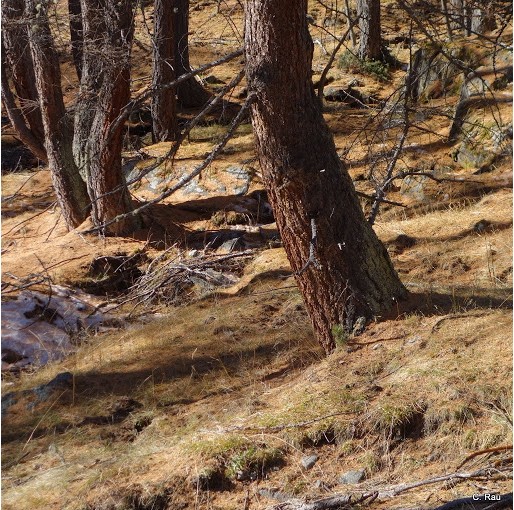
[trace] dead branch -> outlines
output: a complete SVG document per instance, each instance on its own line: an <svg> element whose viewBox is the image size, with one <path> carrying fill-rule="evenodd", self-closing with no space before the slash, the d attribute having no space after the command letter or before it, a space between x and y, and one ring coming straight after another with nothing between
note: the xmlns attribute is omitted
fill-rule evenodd
<svg viewBox="0 0 514 510"><path fill-rule="evenodd" d="M90 229L79 232L82 234L93 233L104 229L108 226L129 217L138 215L151 206L170 196L200 174L204 169L208 167L219 154L233 135L235 131L244 118L248 109L255 98L255 94L251 94L247 98L245 102L236 116L233 120L225 136L213 149L204 161L199 165L190 173L182 178L174 185L169 188L154 199L147 202L143 205L126 214L119 215L109 221Z"/></svg>
<svg viewBox="0 0 514 510"><path fill-rule="evenodd" d="M201 112L184 126L177 139L170 148L166 154L155 159L155 161L148 166L142 169L137 176L123 184L104 194L97 197L91 201L92 204L105 197L119 192L124 187L130 186L142 180L147 175L168 160L173 160L185 139L189 136L192 129L220 103L224 96L240 82L244 76L244 69L232 79L230 83L225 86L212 98Z"/></svg>
<svg viewBox="0 0 514 510"><path fill-rule="evenodd" d="M323 90L325 86L327 79L328 73L332 67L334 61L336 56L344 42L348 36L351 32L353 28L357 23L359 18L358 17L354 20L349 19L348 23L349 25L347 30L340 39L338 43L334 49L325 67L323 70L319 80L317 90L317 94L320 99L323 97Z"/></svg>
<svg viewBox="0 0 514 510"><path fill-rule="evenodd" d="M493 453L503 451L512 451L514 445L510 444L511 445L499 446L476 451L469 455L460 463L456 469L459 469L465 464L474 458L481 455L489 453Z"/></svg>
<svg viewBox="0 0 514 510"><path fill-rule="evenodd" d="M118 116L111 125L107 137L107 141L111 137L128 118L133 110L141 106L143 102L154 95L159 90L164 90L175 87L195 76L207 70L227 62L242 55L243 53L243 49L239 49L222 58L211 62L197 68L188 73L182 75L178 78L169 83L163 85L158 88L154 87L151 87L132 100L123 108Z"/></svg>
<svg viewBox="0 0 514 510"><path fill-rule="evenodd" d="M388 163L384 180L381 186L379 186L375 194L376 198L372 205L368 221L370 225L373 225L378 214L381 203L384 198L390 182L391 177L395 168L408 135L410 126L408 102L411 92L411 81L408 75L405 81L405 83L403 110L403 130L399 141L394 150L393 156ZM412 68L412 46L410 46L410 55L409 59ZM412 22L411 24L409 37L412 37Z"/></svg>
<svg viewBox="0 0 514 510"><path fill-rule="evenodd" d="M319 261L316 258L315 252L317 244L317 228L315 218L311 218L311 239L309 247L309 257L303 267L294 274L297 276L301 275L310 265L314 265L318 270L320 267Z"/></svg>
<svg viewBox="0 0 514 510"><path fill-rule="evenodd" d="M356 191L356 194L360 197L373 202L378 201L383 203L400 207L407 207L406 205L401 203L389 200L388 200L384 198L379 199L376 195L368 195L362 192Z"/></svg>
<svg viewBox="0 0 514 510"><path fill-rule="evenodd" d="M481 317L487 315L491 312L486 311L486 312L467 314L469 313L458 313L446 316L436 321L436 322L433 326L431 332L433 333L437 331L442 323L447 320L463 318Z"/></svg>
<svg viewBox="0 0 514 510"><path fill-rule="evenodd" d="M213 255L180 261L178 256L164 262L164 255L159 257L150 263L146 271L130 289L128 297L116 306L121 306L128 303L135 302L134 308L159 301L173 304L179 301L184 302L183 294L193 283L193 279L200 280L216 286L222 286L223 282L208 270L216 270L221 273L227 270L226 263L234 261L237 268L242 259L253 257L255 253L252 249L241 252L222 255Z"/></svg>
<svg viewBox="0 0 514 510"><path fill-rule="evenodd" d="M319 499L315 501L307 502L297 499L293 499L273 506L268 510L324 510L344 508L344 505L354 504L368 500L372 501L388 499L396 496L404 492L424 486L431 485L443 482L454 482L464 480L489 478L496 474L502 474L502 476L508 476L512 471L511 467L498 469L489 467L470 472L456 472L442 475L415 482L402 484L381 490L370 491L358 494L352 493L334 495L327 498Z"/></svg>

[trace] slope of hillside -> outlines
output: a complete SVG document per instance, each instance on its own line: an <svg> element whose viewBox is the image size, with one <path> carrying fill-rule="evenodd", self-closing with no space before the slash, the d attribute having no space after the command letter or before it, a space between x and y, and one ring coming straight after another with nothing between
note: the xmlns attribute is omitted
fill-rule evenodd
<svg viewBox="0 0 514 510"><path fill-rule="evenodd" d="M266 201L249 123L243 124L220 157L196 182L145 212L147 227L130 238L104 238L82 233L90 224L68 233L59 218L48 169L24 169L2 175L2 279L5 301L33 288L47 293L51 283L95 293L95 306L113 315L113 328L103 332L83 331L73 337L75 353L40 368L2 371L2 507L8 510L50 509L87 510L243 509L247 510L299 508L303 500L322 500L334 495L368 496L351 508L430 509L457 498L512 493L512 147L507 135L498 142L494 159L470 163L469 156L491 152L492 133L512 131L510 103L472 110L473 129L453 143L447 141L458 96L458 85L444 97L429 98L420 104L395 171L402 173L389 190L374 227L411 295L386 317L378 317L356 338L339 338L337 350L327 358L316 341ZM380 106L403 84L405 70L390 69L390 79L336 66L330 72L332 90L352 87L369 100L365 108L342 101L325 101L325 114L342 159L346 162L366 210L403 130L393 111ZM192 2L192 64L204 63L239 46L242 15L239 2ZM228 127L210 120L193 131L171 165L164 164L131 191L138 201L154 198L162 188L203 160ZM395 2L382 2L385 35L396 58L406 64L409 52L400 36L408 33L408 24ZM335 43L319 26L332 16L314 1L310 4L315 45L314 80L318 79ZM144 145L139 149L127 145L124 159L128 172L144 166L166 152L170 144ZM135 90L148 80L148 36L141 25L137 30ZM241 64L233 61L210 74L227 83ZM479 54L482 66L489 65L488 54ZM73 78L65 63L69 78L71 102ZM343 30L336 16L333 27ZM480 142L478 150L468 139Z"/></svg>

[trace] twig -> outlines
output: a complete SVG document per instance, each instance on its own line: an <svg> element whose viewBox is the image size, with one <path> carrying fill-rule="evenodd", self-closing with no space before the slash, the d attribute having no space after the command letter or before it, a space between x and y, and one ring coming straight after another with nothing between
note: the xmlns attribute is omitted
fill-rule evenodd
<svg viewBox="0 0 514 510"><path fill-rule="evenodd" d="M132 100L123 108L118 116L111 125L106 138L109 139L129 117L132 110L138 107L147 99L153 96L157 91L166 90L170 88L176 87L180 84L201 73L207 70L227 62L242 55L243 53L243 49L239 49L222 58L211 62L197 68L188 73L182 75L173 81L158 87L151 87Z"/></svg>
<svg viewBox="0 0 514 510"><path fill-rule="evenodd" d="M207 115L217 106L227 92L232 89L241 81L244 76L244 70L237 75L213 97L201 112L184 126L178 138L173 144L165 155L159 157L151 164L140 171L138 175L129 181L120 185L108 192L95 198L91 203L93 203L109 195L117 193L122 189L138 182L151 172L160 166L166 161L175 157L184 140L188 137L192 129Z"/></svg>
<svg viewBox="0 0 514 510"><path fill-rule="evenodd" d="M319 269L321 267L319 262L316 258L315 252L317 245L317 228L315 218L311 218L311 239L309 247L309 258L301 269L294 273L296 277L297 276L301 275L312 263L315 267Z"/></svg>
<svg viewBox="0 0 514 510"><path fill-rule="evenodd" d="M350 21L349 19L349 26L347 30L340 39L338 43L334 49L321 75L318 83L317 92L318 97L321 99L323 95L323 89L324 89L328 73L332 66L336 56L344 42L353 28L357 22L359 18L354 19L356 20Z"/></svg>
<svg viewBox="0 0 514 510"><path fill-rule="evenodd" d="M391 159L388 163L384 180L381 186L379 186L376 192L376 199L372 205L368 221L370 225L373 225L379 212L380 205L385 196L386 191L389 185L391 177L408 135L410 126L408 102L409 100L411 85L411 80L408 75L405 81L404 99L403 110L404 108L403 128L401 136ZM409 58L412 68L412 46L410 46L410 58ZM411 23L409 36L412 37L412 21Z"/></svg>
<svg viewBox="0 0 514 510"><path fill-rule="evenodd" d="M50 209L55 206L57 202L53 202L50 204L44 209L24 220L23 220L14 226L9 230L3 234L4 237L11 233L12 232L25 223L26 223L43 214Z"/></svg>
<svg viewBox="0 0 514 510"><path fill-rule="evenodd" d="M512 451L513 447L512 443L509 445L493 447L473 452L473 453L469 455L458 465L456 469L458 470L459 469L465 464L469 461L476 457L484 454L498 452L508 450Z"/></svg>

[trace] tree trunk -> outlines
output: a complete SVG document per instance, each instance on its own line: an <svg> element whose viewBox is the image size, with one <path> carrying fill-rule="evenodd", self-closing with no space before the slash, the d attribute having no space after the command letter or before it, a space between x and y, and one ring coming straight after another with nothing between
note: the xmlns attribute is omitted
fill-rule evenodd
<svg viewBox="0 0 514 510"><path fill-rule="evenodd" d="M1 85L2 99L5 109L13 128L16 132L21 142L39 159L45 163L48 163L46 151L43 144L41 142L28 127L20 109L16 103L15 98L10 86L8 78L6 73L7 65L5 61L5 52L2 41L2 64L0 69L1 73Z"/></svg>
<svg viewBox="0 0 514 510"><path fill-rule="evenodd" d="M167 0L154 0L154 21L153 64L152 85L157 91L152 98L152 113L154 141L169 141L176 140L178 133L178 128L176 112L176 88L170 88L163 90L158 87L175 80L174 40L175 28L172 21L176 18L174 14L174 3Z"/></svg>
<svg viewBox="0 0 514 510"><path fill-rule="evenodd" d="M381 49L381 31L380 8L380 0L357 0L357 11L359 18L360 37L358 51L358 57L363 60L383 60Z"/></svg>
<svg viewBox="0 0 514 510"><path fill-rule="evenodd" d="M80 0L68 0L69 24L70 28L71 50L74 64L79 81L81 80L82 72L83 41L83 32L82 19L81 4Z"/></svg>
<svg viewBox="0 0 514 510"><path fill-rule="evenodd" d="M52 40L45 4L36 4L36 0L26 0L26 18L29 23L29 38L31 55L34 66L35 81L39 98L45 136L45 143L53 184L66 225L71 229L82 223L89 214L89 201L85 185L74 162L72 150L72 127L66 114L61 87L61 77L58 59Z"/></svg>
<svg viewBox="0 0 514 510"><path fill-rule="evenodd" d="M173 5L174 15L173 25L175 29L174 36L175 73L177 78L191 71L189 60L189 46L188 42L189 20L189 0L170 0ZM193 76L192 78L180 84L177 89L177 97L178 101L182 106L187 108L203 106L208 102L211 96Z"/></svg>
<svg viewBox="0 0 514 510"><path fill-rule="evenodd" d="M298 0L294 7L280 0L248 0L245 31L246 71L250 94L255 94L256 99L252 107L252 119L263 176L286 252L295 275L318 339L328 354L335 346L334 334L348 334L359 324L390 309L396 300L404 297L406 292L393 268L387 252L364 217L351 180L337 155L334 142L321 113L321 106L315 95L311 79L313 45L307 27L307 0Z"/></svg>
<svg viewBox="0 0 514 510"><path fill-rule="evenodd" d="M34 65L29 46L27 25L24 21L24 0L3 0L1 5L2 15L2 46L5 62L9 69L9 73L18 101L18 113L12 112L20 120L19 114L23 117L25 126L31 131L33 139L38 141L37 146L33 144L27 146L40 159L46 162L48 158L40 153L44 150L44 141L45 137L34 72Z"/></svg>
<svg viewBox="0 0 514 510"><path fill-rule="evenodd" d="M101 65L100 75L102 82L98 90L98 96L94 118L91 125L91 131L87 147L89 168L88 175L88 188L93 204L92 217L95 225L100 226L118 216L129 213L132 209L131 199L122 173L121 156L123 132L123 124L112 133L111 126L130 99L130 57L133 29L132 4L131 0L121 0L114 2L107 0L100 0L105 27L100 44L102 54L97 56ZM104 234L117 235L127 234L140 227L140 218L130 216L103 229ZM85 60L96 57L88 54Z"/></svg>
<svg viewBox="0 0 514 510"><path fill-rule="evenodd" d="M75 106L73 149L75 161L84 180L89 183L89 146L92 125L98 108L99 94L104 79L103 68L104 51L102 42L106 32L106 28L102 0L81 0L82 52L82 62L79 94Z"/></svg>

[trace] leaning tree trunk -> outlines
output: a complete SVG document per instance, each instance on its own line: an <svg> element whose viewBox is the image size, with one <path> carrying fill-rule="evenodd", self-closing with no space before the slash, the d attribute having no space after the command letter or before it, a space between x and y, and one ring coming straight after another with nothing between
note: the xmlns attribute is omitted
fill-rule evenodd
<svg viewBox="0 0 514 510"><path fill-rule="evenodd" d="M406 291L394 270L386 250L364 217L350 177L338 157L332 136L322 116L320 103L315 95L311 79L313 44L307 28L307 0L297 0L294 7L280 0L248 0L245 30L246 68L249 91L255 98L252 108L252 121L256 137L258 154L263 176L286 252L302 294L318 339L328 354L335 346L334 332L349 333L359 324L390 309L395 301L406 296Z"/></svg>
<svg viewBox="0 0 514 510"><path fill-rule="evenodd" d="M83 41L83 32L82 19L81 4L80 0L68 0L69 25L70 29L71 50L74 64L79 81L81 80L82 72Z"/></svg>
<svg viewBox="0 0 514 510"><path fill-rule="evenodd" d="M132 211L132 204L122 171L121 155L123 136L123 124L113 130L113 124L130 99L130 56L133 31L132 4L131 0L120 0L116 3L109 0L100 0L105 23L105 30L102 36L101 55L97 55L101 62L101 70L102 84L98 91L98 97L87 148L88 154L88 188L93 204L92 215L94 224L102 229L104 234L120 235L132 232L140 226L140 218L130 215L104 228L103 225ZM85 60L93 57L87 54Z"/></svg>
<svg viewBox="0 0 514 510"><path fill-rule="evenodd" d="M21 110L16 103L15 97L10 85L6 70L8 66L5 61L5 51L2 41L2 65L0 66L1 76L1 85L2 101L7 114L14 130L22 143L39 159L45 163L48 163L46 151L42 142L35 135L31 130L22 114Z"/></svg>
<svg viewBox="0 0 514 510"><path fill-rule="evenodd" d="M58 58L52 40L45 4L40 3L36 5L36 0L26 0L26 18L29 23L29 40L32 59L34 66L35 81L39 98L45 136L45 145L53 184L64 219L69 229L76 227L85 220L89 212L89 201L85 185L74 162L72 148L72 127L66 113L61 86L61 77Z"/></svg>
<svg viewBox="0 0 514 510"><path fill-rule="evenodd" d="M176 112L176 92L175 88L162 89L162 85L172 82L175 78L174 38L175 28L172 23L175 18L173 2L167 0L154 0L154 27L152 84L156 91L152 98L153 137L155 141L169 141L176 140L178 133L178 126Z"/></svg>
<svg viewBox="0 0 514 510"><path fill-rule="evenodd" d="M358 57L363 60L382 60L381 43L380 0L357 0L357 13L359 17L359 21L360 37L358 49Z"/></svg>
<svg viewBox="0 0 514 510"><path fill-rule="evenodd" d="M27 144L28 148L40 159L46 162L47 158L44 147L44 130L34 72L34 68L28 40L28 27L25 19L24 0L3 0L1 5L2 17L2 42L3 64L7 64L12 84L18 100L17 112L13 112L17 119L21 115L27 128L32 134L33 140L37 141L37 145Z"/></svg>
<svg viewBox="0 0 514 510"><path fill-rule="evenodd" d="M174 14L173 25L175 29L174 36L175 74L177 78L190 72L191 70L189 59L189 44L188 40L189 28L189 0L170 0L173 6ZM203 106L210 99L210 95L196 79L197 78L193 77L177 86L177 94L178 102L186 108Z"/></svg>

